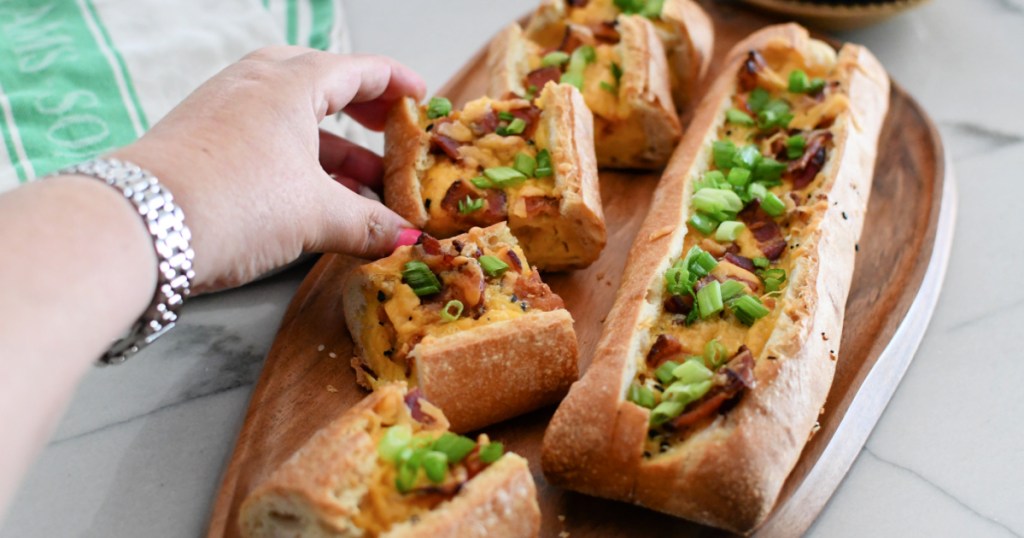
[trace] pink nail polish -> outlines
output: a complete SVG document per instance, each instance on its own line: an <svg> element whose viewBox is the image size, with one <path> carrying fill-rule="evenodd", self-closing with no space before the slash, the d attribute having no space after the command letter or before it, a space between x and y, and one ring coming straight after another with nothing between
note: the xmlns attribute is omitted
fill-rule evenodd
<svg viewBox="0 0 1024 538"><path fill-rule="evenodd" d="M420 230L409 228L404 228L398 235L394 248L397 249L398 247L405 246L414 245L422 234Z"/></svg>

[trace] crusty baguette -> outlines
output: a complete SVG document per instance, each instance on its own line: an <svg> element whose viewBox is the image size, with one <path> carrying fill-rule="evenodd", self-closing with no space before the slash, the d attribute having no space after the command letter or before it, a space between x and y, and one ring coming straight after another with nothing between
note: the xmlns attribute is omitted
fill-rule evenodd
<svg viewBox="0 0 1024 538"><path fill-rule="evenodd" d="M677 111L684 112L690 105L698 85L706 73L710 63L714 39L714 29L709 17L694 0L665 0L660 16L651 19L663 44L668 67L674 104ZM561 37L567 19L582 24L600 24L608 20L613 20L621 13L612 0L591 0L581 7L570 8L565 0L543 0L525 28L525 34L533 40L548 42Z"/></svg>
<svg viewBox="0 0 1024 538"><path fill-rule="evenodd" d="M239 523L242 535L251 538L274 537L356 537L369 535L353 521L358 513L377 459L377 448L370 432L381 423L381 417L404 405L405 387L401 383L383 386L320 430L246 498L240 511ZM529 537L536 536L539 528L539 511L534 483L525 460L510 452L468 481L455 496L415 519L395 524L380 537ZM443 417L436 417L440 422L432 426L441 432L446 428Z"/></svg>
<svg viewBox="0 0 1024 538"><path fill-rule="evenodd" d="M681 126L672 99L669 73L663 46L652 23L642 16L622 15L618 19L617 30L621 37L613 47L614 54L623 71L615 95L616 104L599 104L608 99L607 90L600 87L597 79L592 77L585 82L583 96L594 115L595 146L598 165L602 167L651 169L664 166L681 135ZM524 95L527 91L523 81L546 47L530 40L518 24L511 24L493 40L488 51L489 95Z"/></svg>
<svg viewBox="0 0 1024 538"><path fill-rule="evenodd" d="M558 199L558 216L530 214L522 190L512 189L509 193L507 220L530 260L541 269L549 271L584 268L597 259L606 242L606 232L599 188L593 141L593 119L579 92L571 86L550 84L544 88L535 102L541 109L538 128L541 132L537 138L542 139L552 158L553 193ZM423 176L441 157L430 154L430 135L422 126L420 108L409 98L398 103L390 113L385 130L385 203L413 224L438 237L445 237L468 230L471 225L455 226L433 220L425 207L421 185Z"/></svg>
<svg viewBox="0 0 1024 538"><path fill-rule="evenodd" d="M853 273L855 245L861 230L870 190L879 132L888 106L889 84L885 70L867 50L855 45L844 45L837 57L826 44L811 40L805 29L793 24L767 27L735 46L720 77L713 84L653 196L654 203L630 253L616 301L607 319L591 367L561 404L545 434L542 456L544 474L552 483L586 493L628 501L688 519L742 533L755 529L767 517L813 428L832 381L843 322L843 312ZM651 411L624 399L638 367L635 359L650 343L644 328L662 303L666 268L681 254L692 191L692 179L706 169L712 145L737 85L736 75L750 50L760 50L769 44L798 50L810 65L836 58L835 71L850 102L831 127L834 142L801 237L790 238L795 260L782 300L782 310L752 372L757 382L732 409L669 450L649 458L643 454Z"/></svg>
<svg viewBox="0 0 1024 538"><path fill-rule="evenodd" d="M427 335L416 344L409 354L416 367L409 381L418 386L426 398L446 414L453 431L462 432L471 431L559 401L578 377L577 344L571 315L563 308L544 311L530 308L528 312L440 336ZM402 256L415 247L405 247L390 258L362 266L352 273L345 285L345 317L356 348L357 358L352 360L362 384L372 387L380 381L365 373L369 365L382 363L385 359L373 356L370 331L377 327L376 298L379 275L389 270L393 256ZM503 222L485 229L475 228L465 234L440 242L445 250L452 248L453 242L480 246L516 245L516 240ZM382 380L394 380L384 372L375 372Z"/></svg>

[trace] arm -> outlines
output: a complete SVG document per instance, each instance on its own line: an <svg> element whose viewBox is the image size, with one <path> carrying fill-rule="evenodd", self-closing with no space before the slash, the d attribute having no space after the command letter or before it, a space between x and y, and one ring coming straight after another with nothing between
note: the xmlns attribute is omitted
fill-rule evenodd
<svg viewBox="0 0 1024 538"><path fill-rule="evenodd" d="M193 234L196 276L193 289L203 292L241 285L310 251L332 251L370 257L382 255L416 235L403 232L409 224L379 203L360 197L344 185L378 188L382 169L379 156L317 129L324 116L343 110L371 129L380 129L391 103L406 95L422 97L424 84L413 72L388 59L366 56L340 56L292 47L259 50L211 79L135 143L112 154L151 170L174 195ZM122 195L95 179L71 176L43 180L0 196L0 369L0 412L6 430L0 445L0 511L37 450L44 444L81 376L95 359L140 316L154 295L157 259L142 220Z"/></svg>

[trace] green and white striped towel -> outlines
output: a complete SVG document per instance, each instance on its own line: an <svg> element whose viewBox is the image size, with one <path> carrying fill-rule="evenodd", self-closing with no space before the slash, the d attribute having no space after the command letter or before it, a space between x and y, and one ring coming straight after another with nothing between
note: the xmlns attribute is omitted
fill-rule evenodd
<svg viewBox="0 0 1024 538"><path fill-rule="evenodd" d="M0 193L58 169L132 142L205 80L254 49L268 45L290 43L339 52L350 51L341 0L176 0L0 0ZM324 126L357 139L360 133L343 120L341 124Z"/></svg>

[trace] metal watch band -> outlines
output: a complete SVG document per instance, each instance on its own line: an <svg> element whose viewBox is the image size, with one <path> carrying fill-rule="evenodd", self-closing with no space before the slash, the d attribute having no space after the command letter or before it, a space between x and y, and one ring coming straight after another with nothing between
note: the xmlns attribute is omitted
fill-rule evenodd
<svg viewBox="0 0 1024 538"><path fill-rule="evenodd" d="M193 264L194 252L190 246L191 232L185 224L182 209L174 204L172 195L153 175L130 162L101 158L74 165L57 173L89 176L101 180L118 190L134 205L150 233L158 260L158 277L156 293L152 302L126 336L114 342L111 347L98 361L101 365L120 364L175 326L178 319L178 311L190 291L194 275Z"/></svg>

